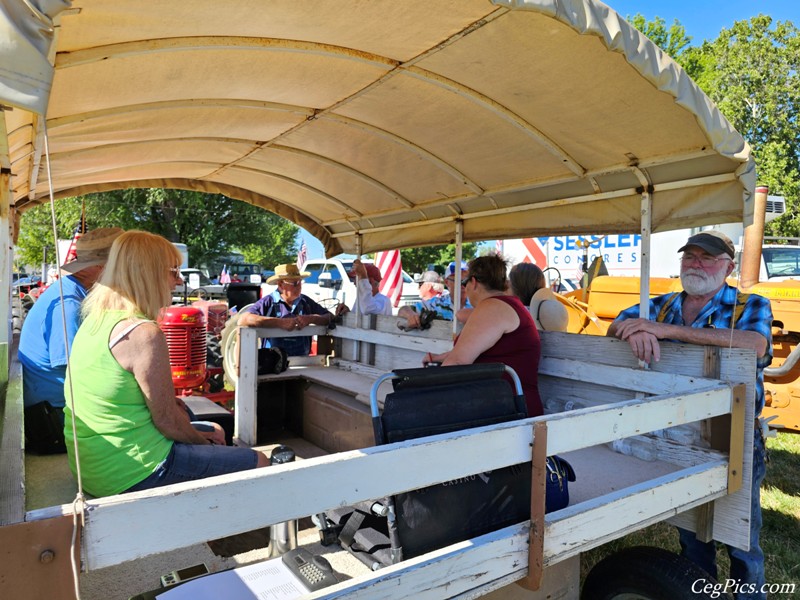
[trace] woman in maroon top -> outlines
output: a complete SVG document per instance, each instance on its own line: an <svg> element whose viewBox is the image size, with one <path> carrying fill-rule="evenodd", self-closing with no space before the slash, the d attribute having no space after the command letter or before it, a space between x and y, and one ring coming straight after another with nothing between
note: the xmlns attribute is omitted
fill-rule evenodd
<svg viewBox="0 0 800 600"><path fill-rule="evenodd" d="M506 294L506 262L497 254L477 258L470 262L464 289L474 309L451 351L441 354L427 354L426 360L441 362L443 366L461 364L486 363L504 363L516 371L521 381L529 416L540 416L543 411L538 389L538 367L540 355L540 337L530 313L517 297Z"/></svg>

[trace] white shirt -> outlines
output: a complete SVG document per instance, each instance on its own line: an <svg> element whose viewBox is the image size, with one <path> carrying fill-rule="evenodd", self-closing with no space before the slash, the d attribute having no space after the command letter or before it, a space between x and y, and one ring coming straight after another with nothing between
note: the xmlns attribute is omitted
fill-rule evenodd
<svg viewBox="0 0 800 600"><path fill-rule="evenodd" d="M368 279L359 279L357 284L358 296L358 305L362 314L373 314L392 315L392 307L391 302L388 297L380 293L372 295L372 287Z"/></svg>

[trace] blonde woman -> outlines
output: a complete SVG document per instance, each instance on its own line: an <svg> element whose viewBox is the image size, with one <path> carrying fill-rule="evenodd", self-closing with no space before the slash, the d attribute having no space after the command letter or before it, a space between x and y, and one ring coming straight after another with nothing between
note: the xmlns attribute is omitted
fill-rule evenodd
<svg viewBox="0 0 800 600"><path fill-rule="evenodd" d="M74 396L74 409L83 483L87 491L96 497L145 489L269 465L268 456L246 448L226 447L220 429L202 434L193 427L182 404L174 395L166 339L155 322L161 308L170 304L172 290L180 281L181 253L169 242L160 236L140 231L127 231L115 240L104 272L83 303L83 322L76 335L70 357L71 373L66 382L65 437L71 468L75 474L71 391Z"/></svg>

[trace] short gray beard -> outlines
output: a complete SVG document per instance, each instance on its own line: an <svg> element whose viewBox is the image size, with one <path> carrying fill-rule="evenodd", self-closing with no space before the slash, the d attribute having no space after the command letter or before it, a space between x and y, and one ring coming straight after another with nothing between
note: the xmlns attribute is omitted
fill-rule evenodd
<svg viewBox="0 0 800 600"><path fill-rule="evenodd" d="M716 291L722 287L726 277L726 269L721 269L714 275L710 275L702 269L696 269L690 268L682 271L680 277L683 288L688 294L694 296L704 296Z"/></svg>

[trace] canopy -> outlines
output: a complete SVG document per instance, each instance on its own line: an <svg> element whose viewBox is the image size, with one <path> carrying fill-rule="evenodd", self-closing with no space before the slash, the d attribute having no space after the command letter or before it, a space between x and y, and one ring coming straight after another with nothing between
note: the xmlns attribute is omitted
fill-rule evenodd
<svg viewBox="0 0 800 600"><path fill-rule="evenodd" d="M46 130L56 198L130 187L169 187L221 193L263 207L304 227L323 242L328 254L355 250L360 236L361 252L451 242L460 221L465 241L570 233L639 233L642 191L652 191L652 231L749 220L755 176L749 146L677 64L608 7L594 0L332 0L222 0L75 0L67 10L64 0L0 1L0 102L16 108L4 111L11 164L12 201L19 212L48 198L44 153Z"/></svg>

